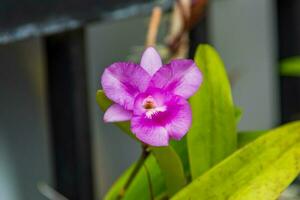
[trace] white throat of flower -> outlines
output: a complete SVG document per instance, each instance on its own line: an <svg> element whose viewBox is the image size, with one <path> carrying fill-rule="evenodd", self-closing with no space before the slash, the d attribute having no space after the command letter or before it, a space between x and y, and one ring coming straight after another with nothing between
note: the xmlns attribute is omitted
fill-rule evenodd
<svg viewBox="0 0 300 200"><path fill-rule="evenodd" d="M144 99L143 104L143 106L146 110L146 117L150 119L152 119L152 117L156 114L160 112L162 112L166 111L166 107L165 105L161 106L157 106L157 105L153 97L152 96L148 96L148 97Z"/></svg>
<svg viewBox="0 0 300 200"><path fill-rule="evenodd" d="M147 110L146 113L147 118L152 119L152 117L156 114L160 112L162 112L166 111L166 106L159 106L161 107L157 107L150 109Z"/></svg>

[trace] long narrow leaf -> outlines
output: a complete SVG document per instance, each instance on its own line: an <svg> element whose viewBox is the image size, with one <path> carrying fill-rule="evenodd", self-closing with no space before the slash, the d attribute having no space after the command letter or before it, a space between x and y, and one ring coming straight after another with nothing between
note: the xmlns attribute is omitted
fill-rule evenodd
<svg viewBox="0 0 300 200"><path fill-rule="evenodd" d="M171 146L166 146L168 147L153 147L152 146L151 151L156 159L160 168L165 179L169 197L173 196L179 190L187 184L186 179L183 167L180 159L176 152Z"/></svg>
<svg viewBox="0 0 300 200"><path fill-rule="evenodd" d="M203 199L226 200L251 200L255 199L270 200L275 200L286 187L293 181L300 171L300 122L294 122L275 129L258 138L258 139L239 150L217 165L202 176L198 178L174 196L173 200Z"/></svg>
<svg viewBox="0 0 300 200"><path fill-rule="evenodd" d="M235 115L235 108L232 99L230 86L223 63L215 50L210 45L200 45L196 51L195 62L202 72L204 77L203 84L199 90L190 100L191 105L193 112L193 121L191 129L187 135L188 149L192 178L195 179L216 164L236 150L237 146L236 122Z"/></svg>

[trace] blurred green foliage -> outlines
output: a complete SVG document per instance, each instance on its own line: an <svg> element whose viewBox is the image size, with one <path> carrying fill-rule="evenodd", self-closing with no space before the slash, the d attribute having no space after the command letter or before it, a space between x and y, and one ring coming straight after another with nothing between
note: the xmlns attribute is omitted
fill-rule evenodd
<svg viewBox="0 0 300 200"><path fill-rule="evenodd" d="M300 57L296 56L296 57L287 58L282 60L280 63L280 74L284 76L290 76L299 77L300 75Z"/></svg>

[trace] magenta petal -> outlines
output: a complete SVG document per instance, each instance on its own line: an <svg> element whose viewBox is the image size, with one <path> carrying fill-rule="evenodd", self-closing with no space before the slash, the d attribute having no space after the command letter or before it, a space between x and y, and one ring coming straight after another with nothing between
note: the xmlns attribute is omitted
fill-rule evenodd
<svg viewBox="0 0 300 200"><path fill-rule="evenodd" d="M190 107L187 101L182 97L163 90L158 88L150 88L144 93L139 94L136 98L134 106L134 115L131 121L131 129L134 134L141 140L146 143L155 146L163 146L167 145L169 139L174 139L178 140L182 138L188 131L191 125L192 115ZM145 99L149 98L150 96L153 100L154 104L156 107L152 109L147 109L143 108L143 104ZM167 133L167 136L164 134Z"/></svg>
<svg viewBox="0 0 300 200"><path fill-rule="evenodd" d="M143 68L136 64L128 62L118 62L113 64L106 68L102 76L101 80L102 86L106 96L114 102L119 104L128 110L132 110L135 96L139 93L147 89L149 83L151 78L150 76Z"/></svg>
<svg viewBox="0 0 300 200"><path fill-rule="evenodd" d="M160 56L158 52L152 47L148 47L144 52L142 56L140 65L152 76L162 65L162 61Z"/></svg>
<svg viewBox="0 0 300 200"><path fill-rule="evenodd" d="M153 124L152 125L150 121L146 122L145 122L143 117L137 116L136 116L132 118L131 123L131 129L138 139L147 144L153 146L167 146L169 143L169 136L166 129L164 127Z"/></svg>
<svg viewBox="0 0 300 200"><path fill-rule="evenodd" d="M192 113L190 107L188 103L185 99L181 98L177 103L177 105L180 105L178 111L176 115L165 127L167 129L169 136L171 139L180 140L188 131L191 125L192 119Z"/></svg>
<svg viewBox="0 0 300 200"><path fill-rule="evenodd" d="M123 107L118 104L113 104L107 109L104 115L104 121L107 122L111 122L126 121L130 120L132 116L132 112L124 109Z"/></svg>
<svg viewBox="0 0 300 200"><path fill-rule="evenodd" d="M175 94L183 97L188 98L194 94L198 89L202 82L202 74L196 65L192 60L184 59L172 60L169 64L168 64L160 68L154 75L151 81L152 85L159 88L162 88Z"/></svg>

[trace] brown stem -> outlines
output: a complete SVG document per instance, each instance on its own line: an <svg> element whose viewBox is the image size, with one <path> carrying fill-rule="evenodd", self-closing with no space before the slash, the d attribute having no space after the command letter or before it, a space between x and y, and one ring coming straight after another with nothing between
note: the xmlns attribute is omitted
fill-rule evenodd
<svg viewBox="0 0 300 200"><path fill-rule="evenodd" d="M154 7L152 11L152 13L149 24L148 31L147 35L146 42L145 46L147 47L150 46L154 46L156 43L157 36L159 25L161 20L162 10L160 7Z"/></svg>
<svg viewBox="0 0 300 200"><path fill-rule="evenodd" d="M185 34L189 29L190 25L190 13L188 13L189 9L188 11L182 3L181 0L177 0L175 3L179 10L181 17L182 23L183 25L181 29L172 39L168 44L168 46L172 54L174 54L178 51L178 47L179 49L181 42L182 44L182 39Z"/></svg>
<svg viewBox="0 0 300 200"><path fill-rule="evenodd" d="M176 2L180 11L181 17L182 17L183 25L183 31L187 31L189 29L190 19L190 15L192 14L188 13L187 12L187 11L185 7L182 3L181 0L177 0Z"/></svg>

